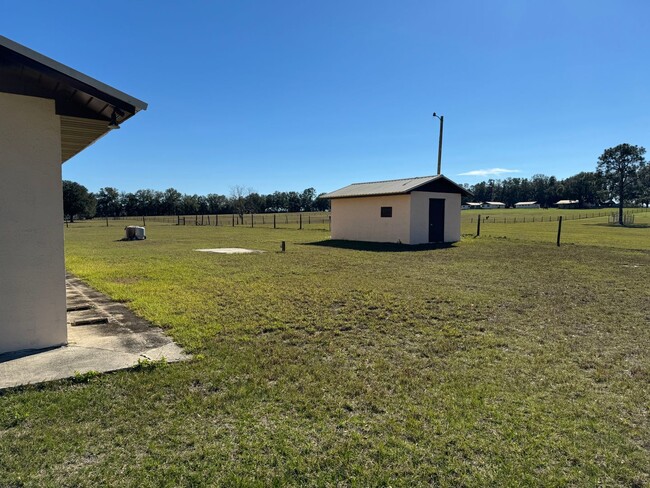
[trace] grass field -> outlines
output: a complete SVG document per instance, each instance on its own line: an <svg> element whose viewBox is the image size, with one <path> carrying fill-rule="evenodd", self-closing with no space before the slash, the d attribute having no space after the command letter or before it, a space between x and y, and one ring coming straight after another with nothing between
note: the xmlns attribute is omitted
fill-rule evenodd
<svg viewBox="0 0 650 488"><path fill-rule="evenodd" d="M650 329L650 214L639 214L635 228L623 229L606 226L606 218L565 221L562 248L555 245L557 223L485 224L480 238L472 237L476 224L463 221L463 241L451 247L410 249L399 246L336 246L326 230L148 225L146 242L120 242L121 229L96 223L72 224L66 231L67 269L162 327L196 357L189 363L144 365L138 369L5 391L0 397L0 486L305 486L567 486L644 486L650 484ZM268 251L253 255L212 255L192 251L209 247L245 247ZM280 240L287 241L287 253L278 253Z"/></svg>

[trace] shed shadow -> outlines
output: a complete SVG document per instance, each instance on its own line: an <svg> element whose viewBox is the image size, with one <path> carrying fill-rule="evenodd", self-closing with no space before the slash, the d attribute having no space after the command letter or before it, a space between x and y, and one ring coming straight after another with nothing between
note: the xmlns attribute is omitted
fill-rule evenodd
<svg viewBox="0 0 650 488"><path fill-rule="evenodd" d="M650 228L650 224L643 223L637 224L630 224L620 225L617 223L586 223L582 225L593 226L604 227L629 229Z"/></svg>
<svg viewBox="0 0 650 488"><path fill-rule="evenodd" d="M441 249L445 249L455 247L452 243L431 243L427 244L411 245L395 243L381 243L362 241L336 240L328 239L326 240L304 243L302 245L336 248L353 250L371 252L412 252L427 251Z"/></svg>

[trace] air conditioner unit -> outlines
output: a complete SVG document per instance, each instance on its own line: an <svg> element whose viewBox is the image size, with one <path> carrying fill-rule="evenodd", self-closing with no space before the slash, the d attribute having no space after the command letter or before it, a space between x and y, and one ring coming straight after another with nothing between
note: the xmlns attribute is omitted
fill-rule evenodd
<svg viewBox="0 0 650 488"><path fill-rule="evenodd" d="M125 229L125 238L128 240L141 240L146 239L145 227L137 226L126 226Z"/></svg>

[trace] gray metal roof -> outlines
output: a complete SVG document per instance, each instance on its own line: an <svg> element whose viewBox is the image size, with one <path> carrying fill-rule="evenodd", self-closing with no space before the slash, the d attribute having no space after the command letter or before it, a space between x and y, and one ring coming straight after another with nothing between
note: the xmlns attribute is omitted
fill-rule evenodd
<svg viewBox="0 0 650 488"><path fill-rule="evenodd" d="M415 177L411 178L352 184L340 189L326 194L321 197L327 199L358 197L399 194L407 194L427 184L438 181L443 182L447 185L452 185L455 193L460 193L469 196L469 192L446 177L442 175L435 176Z"/></svg>
<svg viewBox="0 0 650 488"><path fill-rule="evenodd" d="M119 125L139 111L147 109L147 104L140 100L0 35L0 92L51 99L55 100L56 113L61 116L61 142L62 146L61 163L66 161L107 133L111 114L115 111Z"/></svg>

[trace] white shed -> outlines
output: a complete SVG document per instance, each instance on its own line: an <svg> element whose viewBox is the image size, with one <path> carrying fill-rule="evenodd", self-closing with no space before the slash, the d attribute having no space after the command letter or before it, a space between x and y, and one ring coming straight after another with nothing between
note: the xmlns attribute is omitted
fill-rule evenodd
<svg viewBox="0 0 650 488"><path fill-rule="evenodd" d="M565 199L564 200L560 200L554 204L559 208L577 208L579 204L579 200L575 200Z"/></svg>
<svg viewBox="0 0 650 488"><path fill-rule="evenodd" d="M140 101L6 38L0 37L0 353L57 346L67 343L61 164L148 105Z"/></svg>
<svg viewBox="0 0 650 488"><path fill-rule="evenodd" d="M506 204L502 202L491 201L487 201L483 203L482 202L481 208L484 209L494 209L505 208Z"/></svg>
<svg viewBox="0 0 650 488"><path fill-rule="evenodd" d="M467 190L442 175L353 184L322 196L331 200L331 239L377 242L399 242L405 244L418 244L438 242L455 242L460 240L460 225L461 197L472 195Z"/></svg>
<svg viewBox="0 0 650 488"><path fill-rule="evenodd" d="M538 201L528 201L526 202L518 202L514 204L515 209L516 208L533 208L537 209L541 207L540 206L537 202Z"/></svg>

